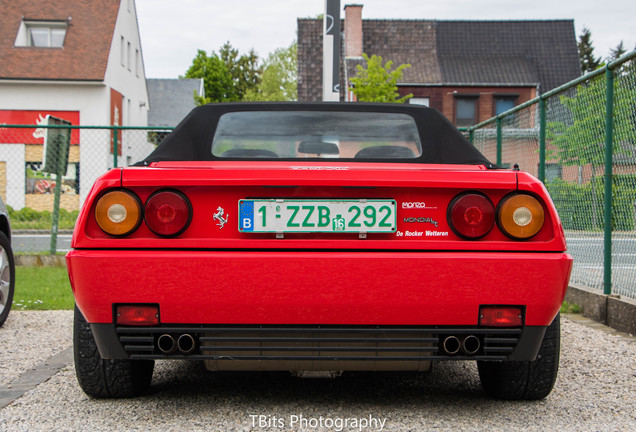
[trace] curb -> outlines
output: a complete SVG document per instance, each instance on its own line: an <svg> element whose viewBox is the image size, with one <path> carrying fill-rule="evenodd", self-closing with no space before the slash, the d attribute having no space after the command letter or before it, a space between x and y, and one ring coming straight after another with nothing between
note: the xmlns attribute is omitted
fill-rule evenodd
<svg viewBox="0 0 636 432"><path fill-rule="evenodd" d="M73 348L69 347L45 360L34 368L22 374L14 381L6 385L0 386L0 409L4 408L38 385L47 381L56 374L63 368L69 366L73 361Z"/></svg>
<svg viewBox="0 0 636 432"><path fill-rule="evenodd" d="M636 301L628 298L624 298L614 295L605 295L588 287L572 283L569 287L565 297L565 301L581 306L584 316L619 331L632 335L636 335Z"/></svg>
<svg viewBox="0 0 636 432"><path fill-rule="evenodd" d="M16 266L43 267L66 267L66 260L64 255L18 255L14 255L14 257Z"/></svg>

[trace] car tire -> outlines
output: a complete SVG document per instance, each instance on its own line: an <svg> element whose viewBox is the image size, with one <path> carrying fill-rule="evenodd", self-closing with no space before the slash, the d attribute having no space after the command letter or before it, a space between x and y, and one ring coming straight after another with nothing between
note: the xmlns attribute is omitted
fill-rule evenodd
<svg viewBox="0 0 636 432"><path fill-rule="evenodd" d="M9 239L5 233L0 231L0 326L2 326L6 320L9 314L11 308L14 295L15 285L15 265L14 258Z"/></svg>
<svg viewBox="0 0 636 432"><path fill-rule="evenodd" d="M117 398L134 397L140 395L149 387L154 367L154 361L150 360L103 359L99 352L89 324L88 324L76 305L74 313L74 332L73 336L75 369L78 382L83 391L88 395L94 398Z"/></svg>
<svg viewBox="0 0 636 432"><path fill-rule="evenodd" d="M537 400L542 399L549 395L556 381L559 366L560 344L560 317L558 313L551 325L547 328L536 359L532 361L478 361L478 369L482 387L489 396L499 399L510 400Z"/></svg>

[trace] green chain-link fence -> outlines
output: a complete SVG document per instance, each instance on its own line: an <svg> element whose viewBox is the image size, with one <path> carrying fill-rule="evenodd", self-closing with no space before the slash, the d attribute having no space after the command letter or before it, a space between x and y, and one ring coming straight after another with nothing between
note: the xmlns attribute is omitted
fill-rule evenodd
<svg viewBox="0 0 636 432"><path fill-rule="evenodd" d="M80 208L96 178L111 168L131 165L144 158L170 132L170 128L161 129L117 126L106 127L84 126L72 126L64 120L47 116L43 123L36 125L0 125L0 196L8 207L13 237L12 245L16 253L49 253L64 252L69 249L71 233Z"/></svg>
<svg viewBox="0 0 636 432"><path fill-rule="evenodd" d="M558 210L564 226L569 249L574 258L574 265L571 281L613 294L636 298L636 50L595 71L467 130L474 145L498 165L506 167L516 164L544 182Z"/></svg>

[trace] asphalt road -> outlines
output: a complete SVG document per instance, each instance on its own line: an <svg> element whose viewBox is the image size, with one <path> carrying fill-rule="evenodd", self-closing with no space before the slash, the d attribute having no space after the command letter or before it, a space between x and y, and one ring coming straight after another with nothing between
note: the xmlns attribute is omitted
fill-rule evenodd
<svg viewBox="0 0 636 432"><path fill-rule="evenodd" d="M24 253L49 252L50 248L50 234L30 234L12 233L12 247L15 254ZM57 240L57 252L66 252L70 250L71 240L72 235L68 234L59 234Z"/></svg>

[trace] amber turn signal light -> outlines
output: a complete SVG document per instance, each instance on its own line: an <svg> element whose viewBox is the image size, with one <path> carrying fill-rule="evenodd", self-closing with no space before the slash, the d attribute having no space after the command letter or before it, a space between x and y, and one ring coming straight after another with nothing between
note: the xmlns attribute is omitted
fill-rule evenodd
<svg viewBox="0 0 636 432"><path fill-rule="evenodd" d="M95 210L95 219L100 228L106 233L115 236L124 236L129 234L135 230L139 225L142 219L142 213L141 204L138 198L133 193L123 190L116 190L107 193L98 200Z"/></svg>
<svg viewBox="0 0 636 432"><path fill-rule="evenodd" d="M529 195L523 194L514 194L503 199L499 206L497 221L500 228L506 235L516 239L526 239L531 237L538 233L543 226L545 217L544 210L540 202L535 198Z"/></svg>

